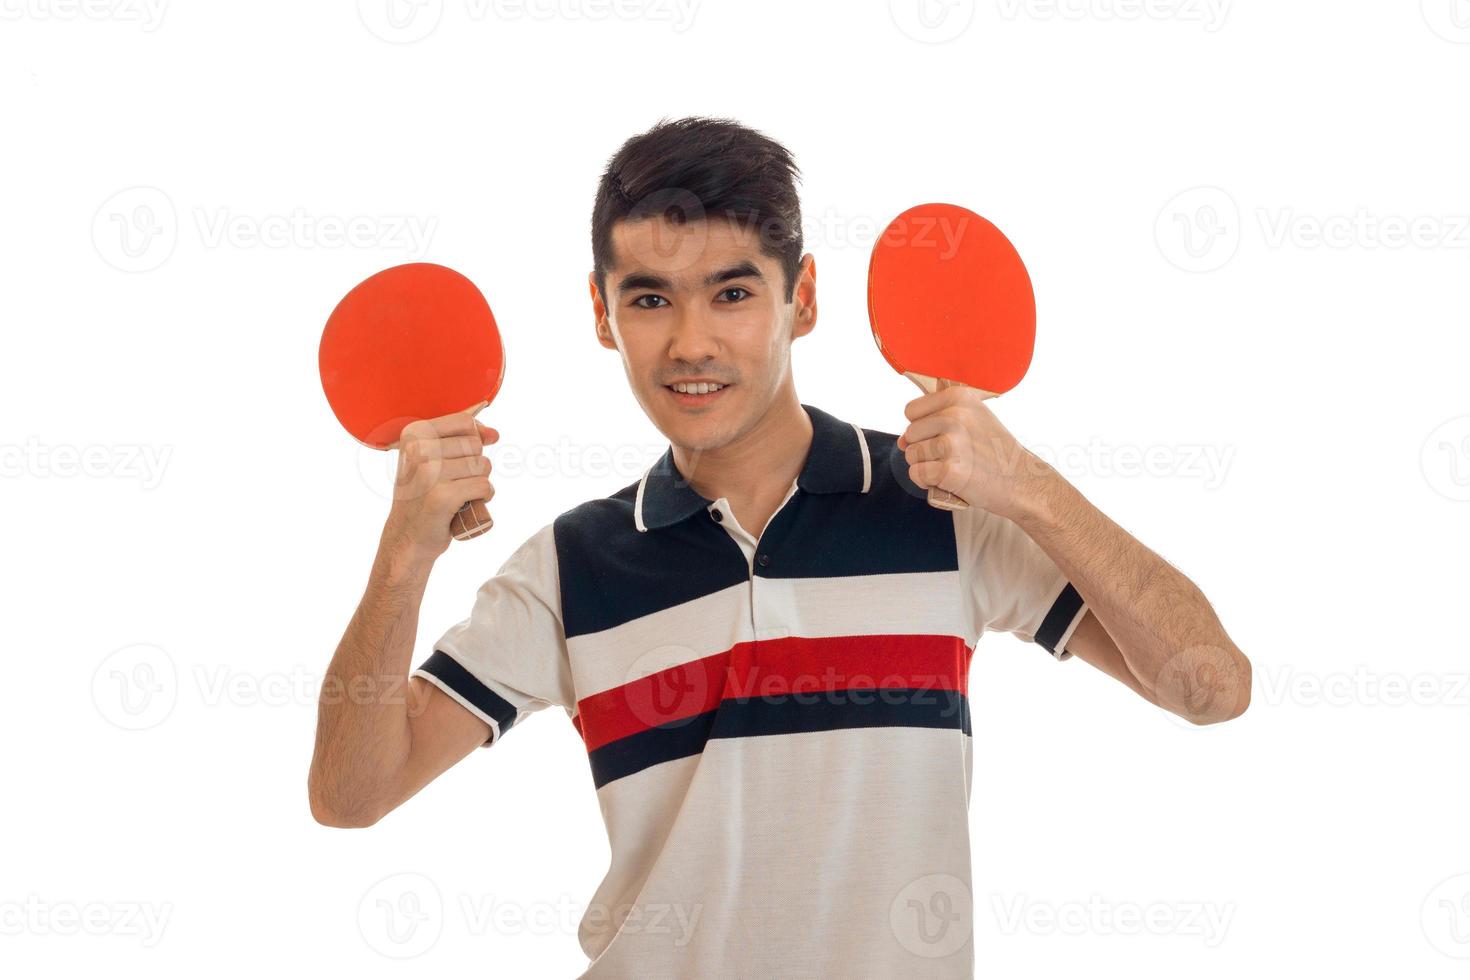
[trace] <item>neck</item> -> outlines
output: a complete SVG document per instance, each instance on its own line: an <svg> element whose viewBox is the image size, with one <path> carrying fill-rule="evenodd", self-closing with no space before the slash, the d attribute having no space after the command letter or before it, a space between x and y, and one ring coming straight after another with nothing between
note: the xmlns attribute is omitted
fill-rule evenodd
<svg viewBox="0 0 1470 980"><path fill-rule="evenodd" d="M728 498L732 502L761 500L767 497L782 498L800 472L809 451L813 435L810 419L797 398L794 387L788 378L766 412L751 429L730 443L713 450L700 451L673 446L674 463L696 491L708 499Z"/></svg>

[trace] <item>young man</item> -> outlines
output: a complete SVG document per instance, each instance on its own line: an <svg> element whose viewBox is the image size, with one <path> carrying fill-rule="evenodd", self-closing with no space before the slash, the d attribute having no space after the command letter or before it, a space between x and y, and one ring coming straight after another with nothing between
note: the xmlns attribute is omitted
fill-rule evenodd
<svg viewBox="0 0 1470 980"><path fill-rule="evenodd" d="M553 704L565 709L584 741L612 848L611 866L578 931L594 978L973 976L968 829L972 743L965 689L970 656L983 631L1003 630L1106 671L1150 701L1203 725L1239 716L1249 703L1250 667L1194 584L1092 507L1065 479L1021 447L974 392L956 387L912 400L902 436L862 429L797 400L789 347L817 323L815 262L802 248L794 163L778 143L729 121L693 118L664 123L624 144L603 175L594 210L590 290L597 342L619 354L632 390L671 448L636 484L563 513L521 545L412 675L410 697L322 704L309 796L314 817L328 826L368 827L478 746L496 744L518 719ZM465 415L419 422L404 432L399 483L367 591L329 667L332 678L399 678L408 673L420 601L434 560L449 546L449 519L464 502L492 495L483 447L499 436ZM955 492L972 506L953 513L928 506L923 489L933 485Z"/></svg>

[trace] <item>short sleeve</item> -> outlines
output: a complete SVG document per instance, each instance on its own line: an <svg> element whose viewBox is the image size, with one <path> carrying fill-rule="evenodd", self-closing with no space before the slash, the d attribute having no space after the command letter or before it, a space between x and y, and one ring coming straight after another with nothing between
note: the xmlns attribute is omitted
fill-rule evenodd
<svg viewBox="0 0 1470 980"><path fill-rule="evenodd" d="M446 631L413 675L434 684L488 724L492 734L482 746L489 747L518 721L552 704L568 708L575 704L560 606L559 578L552 525L548 525L520 546L493 577L479 587L470 615Z"/></svg>
<svg viewBox="0 0 1470 980"><path fill-rule="evenodd" d="M960 575L975 643L985 631L1004 631L1041 646L1061 661L1072 656L1065 646L1086 612L1086 605L1075 588L1046 552L1014 522L977 507L954 512Z"/></svg>

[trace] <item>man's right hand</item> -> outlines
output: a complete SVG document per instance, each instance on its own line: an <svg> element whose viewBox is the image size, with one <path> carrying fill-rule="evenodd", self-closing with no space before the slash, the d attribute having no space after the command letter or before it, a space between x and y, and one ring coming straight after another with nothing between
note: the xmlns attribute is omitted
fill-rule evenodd
<svg viewBox="0 0 1470 980"><path fill-rule="evenodd" d="M492 465L482 450L499 439L498 431L478 423L469 412L409 423L401 432L393 502L383 533L383 547L403 559L432 562L447 549L452 539L451 519L469 501L487 501L495 495L489 476Z"/></svg>

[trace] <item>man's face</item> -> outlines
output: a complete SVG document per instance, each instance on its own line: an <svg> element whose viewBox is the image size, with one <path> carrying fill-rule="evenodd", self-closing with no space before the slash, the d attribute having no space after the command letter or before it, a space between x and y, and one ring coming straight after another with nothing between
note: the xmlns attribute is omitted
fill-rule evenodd
<svg viewBox="0 0 1470 980"><path fill-rule="evenodd" d="M606 272L607 296L599 296L594 275L589 277L600 343L621 353L632 390L648 417L673 444L695 452L719 449L750 431L764 416L783 386L790 386L790 343L813 328L816 316L814 259L804 255L792 303L786 301L784 278L777 260L760 252L758 230L723 218L675 224L659 218L616 223L612 233L612 265Z"/></svg>

